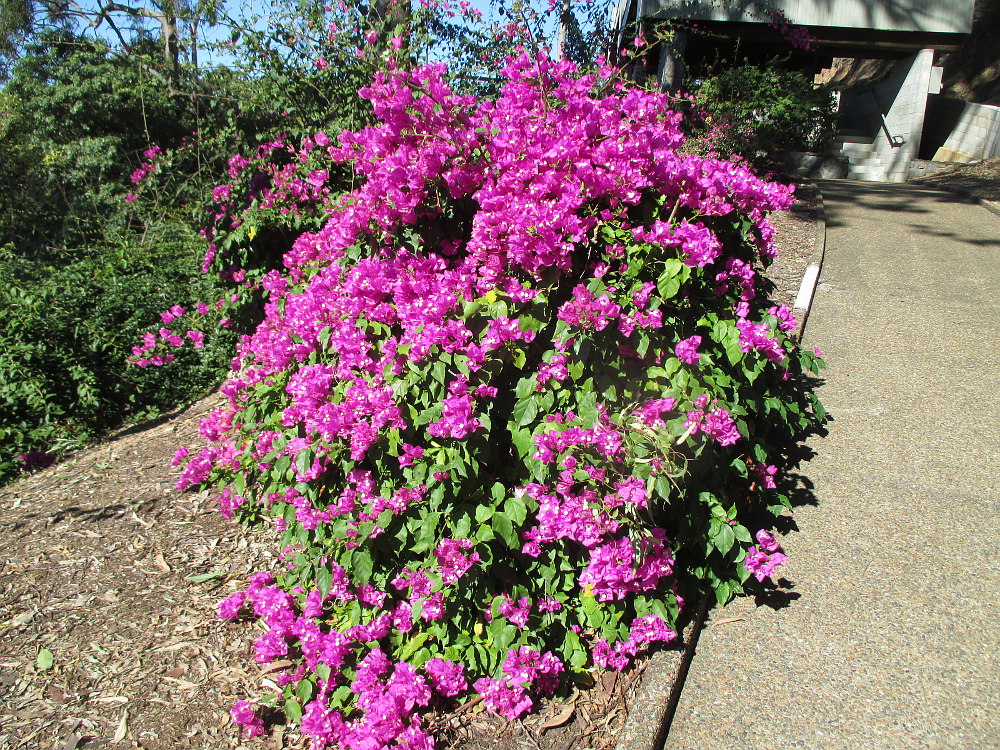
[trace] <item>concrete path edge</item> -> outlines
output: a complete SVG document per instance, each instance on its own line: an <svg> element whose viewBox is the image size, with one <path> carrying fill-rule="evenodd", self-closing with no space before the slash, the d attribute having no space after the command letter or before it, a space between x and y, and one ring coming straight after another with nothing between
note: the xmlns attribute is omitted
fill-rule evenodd
<svg viewBox="0 0 1000 750"><path fill-rule="evenodd" d="M614 746L614 750L662 750L698 640L711 604L711 595L704 595L700 601L696 615L684 630L677 646L654 653L643 675L634 700L629 708L626 723ZM818 272L814 274L810 289L804 291L809 304L803 309L795 309L799 322L792 338L801 341L815 294L816 281L821 274L826 249L827 223L822 193L818 191L817 208L818 218L815 231L813 255L803 276L804 283L810 275L810 266L818 266ZM803 285L800 285L800 296L803 296ZM1000 212L988 206L994 212Z"/></svg>

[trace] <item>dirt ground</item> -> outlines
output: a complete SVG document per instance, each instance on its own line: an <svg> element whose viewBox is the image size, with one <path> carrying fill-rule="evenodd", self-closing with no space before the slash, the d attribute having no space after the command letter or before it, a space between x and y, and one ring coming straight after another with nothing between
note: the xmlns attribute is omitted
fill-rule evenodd
<svg viewBox="0 0 1000 750"><path fill-rule="evenodd" d="M221 623L215 619L215 603L242 584L246 576L273 564L274 540L265 532L248 531L220 516L204 494L178 493L169 460L178 446L198 444L197 424L218 398L213 395L161 421L127 429L57 465L0 489L0 547L3 551L0 575L0 750L102 748L304 748L299 736L278 723L264 739L244 740L230 723L228 710L236 700L267 695L269 679L251 655L254 625ZM477 706L430 717L443 747L465 750L608 750L620 733L645 663L640 662L624 674L601 674L593 687L549 703L523 721L508 722L487 715ZM777 282L777 298L791 306L804 268L813 258L817 214L815 189L805 187L799 205L775 218L780 256L769 275Z"/></svg>
<svg viewBox="0 0 1000 750"><path fill-rule="evenodd" d="M956 191L986 202L1000 211L1000 157L994 157L972 164L956 165L919 179L913 180L913 183Z"/></svg>

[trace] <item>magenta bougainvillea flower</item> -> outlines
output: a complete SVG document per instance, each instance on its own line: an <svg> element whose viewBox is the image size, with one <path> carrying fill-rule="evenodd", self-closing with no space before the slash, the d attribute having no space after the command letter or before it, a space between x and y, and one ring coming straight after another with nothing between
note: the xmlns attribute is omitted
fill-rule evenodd
<svg viewBox="0 0 1000 750"><path fill-rule="evenodd" d="M197 316L228 320L230 306L249 293L265 295L262 323L241 338L221 405L200 426L206 447L175 455L181 489L212 485L222 513L278 529L278 561L219 604L220 618L254 617L261 625L254 658L272 666L277 703L317 748L431 748L422 712L476 693L489 710L516 719L568 678L595 667L622 669L644 650L671 641L685 593L710 572L727 598L751 575L762 581L784 559L771 537L752 539L737 517L747 508L763 509L782 502L774 493L777 461L748 425L763 419L791 431L780 407L793 401L802 421L816 421L787 380L807 363L787 334L791 314L760 295L759 271L775 253L766 213L791 205L792 189L760 179L742 165L682 152L681 119L666 96L627 86L609 68L584 76L570 63L524 54L504 67L505 89L491 101L453 92L442 64L382 71L361 93L372 105L377 124L338 137L317 133L294 146L282 139L230 160L204 265L224 273L236 296L198 305ZM225 239L257 210L322 211L323 225L298 237L277 268L239 268ZM195 329L174 333L188 313L172 309L133 352L143 367L176 346L203 344ZM355 170L356 188L341 197L329 194L329 174L346 164ZM232 715L251 737L263 731L258 712L242 701ZM269 158L288 150L292 163L276 167Z"/></svg>

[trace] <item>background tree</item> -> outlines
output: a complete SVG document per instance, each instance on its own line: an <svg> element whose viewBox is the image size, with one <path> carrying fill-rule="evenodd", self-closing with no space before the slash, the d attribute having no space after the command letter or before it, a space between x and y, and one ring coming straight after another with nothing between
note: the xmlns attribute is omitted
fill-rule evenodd
<svg viewBox="0 0 1000 750"><path fill-rule="evenodd" d="M198 70L198 50L202 28L218 21L220 3L216 0L140 0L124 3L111 0L0 0L0 71L9 74L13 61L23 54L27 44L52 31L72 31L83 36L108 42L118 55L129 56L141 42L154 41L158 50L158 64L149 66L150 74L160 79L171 93L179 93L178 83L182 75L182 61L190 63L189 72Z"/></svg>
<svg viewBox="0 0 1000 750"><path fill-rule="evenodd" d="M107 240L127 222L127 206L124 201L131 173L139 165L141 152L157 144L174 145L193 130L194 119L186 103L169 96L157 80L151 78L136 60L145 54L140 43L132 57L117 56L106 44L61 31L51 31L41 35L27 47L4 90L1 177L6 188L0 196L0 244L13 243L21 255L40 259L70 251L86 254L97 242Z"/></svg>

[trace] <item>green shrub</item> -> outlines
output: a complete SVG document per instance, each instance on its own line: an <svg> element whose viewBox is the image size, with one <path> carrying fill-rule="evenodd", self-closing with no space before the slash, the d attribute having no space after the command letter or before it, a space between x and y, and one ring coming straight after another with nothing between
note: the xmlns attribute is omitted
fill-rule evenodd
<svg viewBox="0 0 1000 750"><path fill-rule="evenodd" d="M777 60L762 68L749 63L720 66L696 82L692 89L695 101L703 113L704 122L695 128L695 137L703 139L706 146L723 156L735 154L760 167L771 166L778 153L786 151L823 151L834 134L836 121L835 103L831 93L814 86L810 78L798 71L784 69Z"/></svg>
<svg viewBox="0 0 1000 750"><path fill-rule="evenodd" d="M214 301L220 292L206 278L191 278L197 237L161 235L151 247L128 245L100 249L94 257L59 266L19 258L8 245L0 259L0 484L11 479L27 466L18 457L33 450L55 455L77 447L125 421L157 415L200 393L219 381L224 371L233 337L224 330L206 337L204 349L178 351L175 370L151 372L146 378L127 366L132 346L162 311L177 303L190 305L200 300Z"/></svg>

